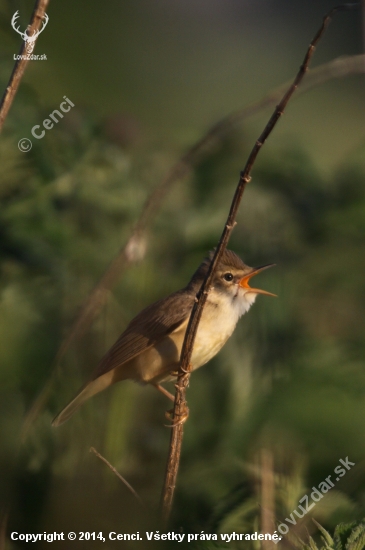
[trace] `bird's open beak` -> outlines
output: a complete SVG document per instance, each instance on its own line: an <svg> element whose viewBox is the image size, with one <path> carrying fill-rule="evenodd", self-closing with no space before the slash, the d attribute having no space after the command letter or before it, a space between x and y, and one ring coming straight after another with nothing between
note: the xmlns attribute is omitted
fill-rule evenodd
<svg viewBox="0 0 365 550"><path fill-rule="evenodd" d="M253 293L266 295L276 297L278 296L274 294L267 291L255 288L251 288L249 285L249 282L252 277L265 270L271 267L275 266L275 264L269 264L267 265L262 266L255 268L253 268L251 272L247 275L244 276L239 282L239 286Z"/></svg>

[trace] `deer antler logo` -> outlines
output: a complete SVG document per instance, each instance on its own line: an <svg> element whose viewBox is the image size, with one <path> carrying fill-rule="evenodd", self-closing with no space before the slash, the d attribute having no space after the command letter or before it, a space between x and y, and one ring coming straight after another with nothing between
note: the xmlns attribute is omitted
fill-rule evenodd
<svg viewBox="0 0 365 550"><path fill-rule="evenodd" d="M19 17L19 11L16 11L11 21L11 24L14 30L21 35L22 39L26 42L26 53L31 54L34 48L36 39L46 26L49 20L48 14L44 14L44 18L42 22L42 26L39 30L34 32L31 36L28 35L29 25L25 31L26 32L21 32L19 28L16 27L17 20Z"/></svg>

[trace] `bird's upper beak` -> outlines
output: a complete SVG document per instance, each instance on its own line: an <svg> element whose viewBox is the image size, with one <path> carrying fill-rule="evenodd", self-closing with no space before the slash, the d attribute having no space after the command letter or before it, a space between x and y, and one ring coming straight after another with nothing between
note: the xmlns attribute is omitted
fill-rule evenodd
<svg viewBox="0 0 365 550"><path fill-rule="evenodd" d="M278 296L274 294L267 291L255 288L251 288L249 285L249 282L252 277L265 270L271 267L275 266L275 264L269 264L255 268L253 268L251 272L243 277L239 282L239 286L243 288L248 290L253 293L266 295L275 297Z"/></svg>

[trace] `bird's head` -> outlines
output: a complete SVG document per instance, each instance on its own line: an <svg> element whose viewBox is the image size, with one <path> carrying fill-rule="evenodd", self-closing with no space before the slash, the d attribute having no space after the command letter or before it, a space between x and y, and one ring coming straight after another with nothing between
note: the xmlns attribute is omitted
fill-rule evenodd
<svg viewBox="0 0 365 550"><path fill-rule="evenodd" d="M251 287L249 283L252 278L263 271L275 265L276 264L269 264L253 268L248 266L233 252L226 249L223 254L212 282L212 295L211 299L214 300L214 296L226 297L231 299L233 303L238 301L245 312L254 302L258 294L276 297L276 295L265 290ZM211 252L209 258L205 259L193 277L192 281L200 281L200 285L205 276L209 267L214 252Z"/></svg>

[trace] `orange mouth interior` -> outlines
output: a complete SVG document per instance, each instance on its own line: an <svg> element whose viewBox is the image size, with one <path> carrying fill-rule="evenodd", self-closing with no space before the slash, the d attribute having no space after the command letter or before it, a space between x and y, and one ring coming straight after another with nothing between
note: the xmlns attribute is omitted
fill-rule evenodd
<svg viewBox="0 0 365 550"><path fill-rule="evenodd" d="M269 268L274 266L276 264L269 264L261 267L255 268L254 268L252 272L242 278L239 283L239 286L253 293L266 295L268 296L277 297L277 295L261 289L253 288L250 287L249 284L250 279L259 273Z"/></svg>

